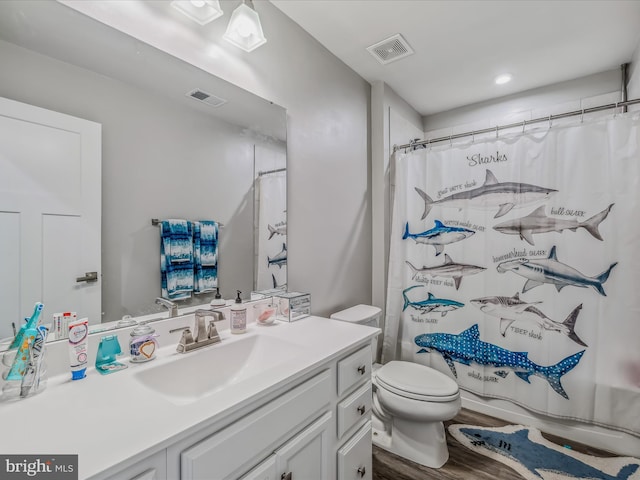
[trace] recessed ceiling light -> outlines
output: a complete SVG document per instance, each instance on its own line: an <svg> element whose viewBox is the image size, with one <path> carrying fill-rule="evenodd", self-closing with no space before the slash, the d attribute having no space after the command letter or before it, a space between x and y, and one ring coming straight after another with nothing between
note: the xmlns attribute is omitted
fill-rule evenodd
<svg viewBox="0 0 640 480"><path fill-rule="evenodd" d="M511 74L504 74L497 76L494 81L498 85L502 85L507 83L511 81L513 77Z"/></svg>

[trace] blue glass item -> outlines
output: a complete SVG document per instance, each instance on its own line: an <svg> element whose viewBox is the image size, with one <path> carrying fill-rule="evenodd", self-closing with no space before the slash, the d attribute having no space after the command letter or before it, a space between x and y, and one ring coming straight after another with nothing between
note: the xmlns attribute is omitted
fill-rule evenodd
<svg viewBox="0 0 640 480"><path fill-rule="evenodd" d="M125 365L116 361L116 356L121 355L122 351L118 339L116 335L102 336L98 349L95 364L96 370L103 374L109 374L127 368L129 368Z"/></svg>

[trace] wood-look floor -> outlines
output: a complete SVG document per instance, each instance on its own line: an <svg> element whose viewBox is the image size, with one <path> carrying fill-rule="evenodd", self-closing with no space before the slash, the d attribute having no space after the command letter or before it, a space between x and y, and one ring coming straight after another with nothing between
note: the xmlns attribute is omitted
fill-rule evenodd
<svg viewBox="0 0 640 480"><path fill-rule="evenodd" d="M468 449L455 440L447 431L447 442L450 456L448 461L441 469L433 469L422 466L374 446L373 451L373 480L486 480L519 480L524 477L502 463ZM445 427L453 423L495 427L503 426L509 423L496 418L463 409L453 420L445 423ZM543 434L545 438L560 445L571 444L572 449L582 453L598 456L613 456L609 453L605 452L551 435Z"/></svg>

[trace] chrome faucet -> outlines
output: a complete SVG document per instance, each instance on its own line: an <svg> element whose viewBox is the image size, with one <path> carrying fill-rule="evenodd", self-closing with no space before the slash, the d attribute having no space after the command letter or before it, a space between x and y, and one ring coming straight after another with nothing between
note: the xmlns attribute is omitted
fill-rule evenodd
<svg viewBox="0 0 640 480"><path fill-rule="evenodd" d="M158 297L157 299L156 297L155 303L161 305L165 307L169 310L169 318L172 318L178 316L178 306L173 302L162 297Z"/></svg>
<svg viewBox="0 0 640 480"><path fill-rule="evenodd" d="M225 319L223 312L216 310L210 310L198 309L195 313L195 319L193 333L189 327L184 328L181 338L176 349L178 353L185 353L205 346L212 345L221 341L214 322ZM206 317L212 317L208 324L206 322Z"/></svg>

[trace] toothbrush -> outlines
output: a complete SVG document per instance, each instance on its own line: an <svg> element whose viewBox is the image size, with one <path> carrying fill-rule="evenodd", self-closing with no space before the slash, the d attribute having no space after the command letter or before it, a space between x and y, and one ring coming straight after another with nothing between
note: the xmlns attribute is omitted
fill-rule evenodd
<svg viewBox="0 0 640 480"><path fill-rule="evenodd" d="M29 361L27 368L22 379L20 397L27 397L30 393L34 393L38 391L42 372L41 372L45 351L44 346L48 332L48 328L45 326L38 326L37 329L38 333L35 340L30 348Z"/></svg>
<svg viewBox="0 0 640 480"><path fill-rule="evenodd" d="M39 331L35 328L20 329L21 330L19 334L22 338L21 344L19 346L17 351L11 368L7 374L4 380L22 380L23 377L28 365L30 353L30 349Z"/></svg>
<svg viewBox="0 0 640 480"><path fill-rule="evenodd" d="M32 330L35 338L35 334L38 334L35 330L38 324L39 318L44 305L38 301L34 306L34 310L32 315L23 326L22 326L9 347L9 349L17 348L23 343L23 339L27 330Z"/></svg>

